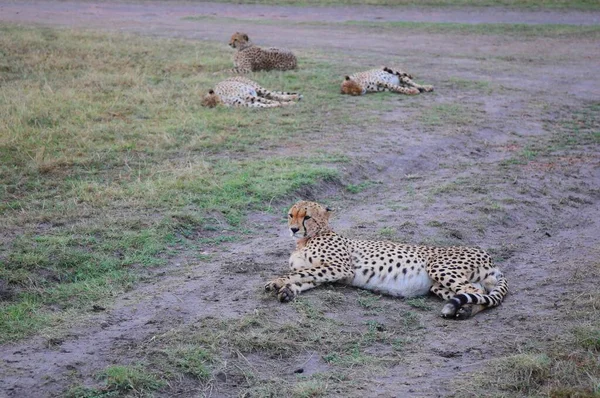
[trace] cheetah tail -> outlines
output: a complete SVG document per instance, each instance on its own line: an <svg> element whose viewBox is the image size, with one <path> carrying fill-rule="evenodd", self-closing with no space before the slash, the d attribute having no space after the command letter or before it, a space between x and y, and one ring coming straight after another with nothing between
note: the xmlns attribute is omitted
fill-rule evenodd
<svg viewBox="0 0 600 398"><path fill-rule="evenodd" d="M487 307L494 307L500 305L504 298L508 292L508 282L502 273L498 272L496 276L497 278L497 283L496 285L489 294L465 293L457 294L447 303L452 305L456 311L464 305L467 304L476 304L483 305Z"/></svg>

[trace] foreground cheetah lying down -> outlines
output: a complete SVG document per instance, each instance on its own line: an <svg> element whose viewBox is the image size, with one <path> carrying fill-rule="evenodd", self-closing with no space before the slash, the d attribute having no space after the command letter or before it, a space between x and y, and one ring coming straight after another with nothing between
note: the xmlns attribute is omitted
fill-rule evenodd
<svg viewBox="0 0 600 398"><path fill-rule="evenodd" d="M354 74L346 77L341 86L341 90L342 94L347 94L356 96L365 94L369 92L389 91L404 94L413 95L422 92L430 92L434 90L433 86L429 85L420 85L412 81L412 76L400 70L393 70L387 67L378 68Z"/></svg>
<svg viewBox="0 0 600 398"><path fill-rule="evenodd" d="M297 60L295 55L289 50L272 47L268 48L264 48L256 46L250 41L248 35L244 33L237 32L232 35L229 44L231 47L237 49L234 59L234 64L235 68L230 71L241 74L261 70L288 70L297 68Z"/></svg>
<svg viewBox="0 0 600 398"><path fill-rule="evenodd" d="M501 271L492 265L491 257L481 249L464 247L434 247L406 245L383 241L368 241L349 239L336 234L329 226L330 210L314 202L302 201L293 205L289 212L288 224L292 235L297 239L297 248L291 255L289 261L291 272L266 284L264 289L275 292L281 302L293 300L300 292L313 288L322 283L338 281L365 289L405 298L424 295L430 291L445 300L449 300L442 309L442 317L465 319L488 307L499 306L508 291L508 284Z"/></svg>
<svg viewBox="0 0 600 398"><path fill-rule="evenodd" d="M303 95L293 93L270 91L262 87L255 82L244 77L239 76L227 79L217 84L214 89L209 90L208 94L202 99L202 105L212 108L220 104L227 106L256 107L280 107L293 104L293 101L297 101L301 99Z"/></svg>

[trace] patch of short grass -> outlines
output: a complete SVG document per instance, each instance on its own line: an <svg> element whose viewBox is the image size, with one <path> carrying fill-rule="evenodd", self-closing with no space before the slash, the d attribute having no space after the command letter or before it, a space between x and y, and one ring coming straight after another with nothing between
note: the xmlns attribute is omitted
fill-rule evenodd
<svg viewBox="0 0 600 398"><path fill-rule="evenodd" d="M426 108L419 114L418 119L424 126L433 127L437 127L443 125L465 126L471 124L473 120L473 113L472 109L459 104L443 103L445 104L438 104L432 105Z"/></svg>
<svg viewBox="0 0 600 398"><path fill-rule="evenodd" d="M132 366L114 365L108 367L98 374L98 378L103 381L104 385L99 388L90 388L79 386L73 388L66 392L66 397L71 398L103 398L125 396L129 395L140 396L146 396L152 392L157 390L165 385L164 381L141 366Z"/></svg>
<svg viewBox="0 0 600 398"><path fill-rule="evenodd" d="M385 227L380 229L377 233L380 239L385 239L389 240L394 238L397 234L397 232L394 228L390 227Z"/></svg>
<svg viewBox="0 0 600 398"><path fill-rule="evenodd" d="M547 24L479 23L426 22L398 21L382 21L378 22L357 20L340 22L323 22L319 21L307 22L300 22L288 21L284 23L278 20L262 19L219 17L204 15L191 15L181 19L189 21L212 21L235 22L262 25L328 26L330 28L349 26L386 31L401 31L422 32L434 34L480 35L510 36L523 38L546 37L600 37L600 27L593 25Z"/></svg>
<svg viewBox="0 0 600 398"><path fill-rule="evenodd" d="M373 185L375 184L374 182L370 181L366 181L356 184L347 184L345 188L349 192L355 194L360 193L368 189Z"/></svg>
<svg viewBox="0 0 600 398"><path fill-rule="evenodd" d="M557 24L523 24L489 23L474 24L464 23L447 23L413 22L398 21L390 22L350 21L342 23L345 24L377 29L419 31L438 34L492 35L524 37L586 37L591 36L596 37L600 35L600 27L593 25L588 26Z"/></svg>
<svg viewBox="0 0 600 398"><path fill-rule="evenodd" d="M382 321L378 319L368 319L341 322L327 314L333 308L338 308L337 301L332 304L325 294L315 294L308 297L302 297L278 310L268 307L260 308L239 318L230 319L204 318L185 326L173 329L129 351L130 358L138 358L145 368L152 369L176 391L179 382L192 383L199 389L216 388L237 395L268 396L285 390L295 397L343 394L356 381L385 371L387 366L398 363L401 359L398 353L412 342L404 337L408 334L416 338L421 332L422 324L419 316L412 312L396 312ZM304 364L311 359L321 364L322 372L304 376ZM290 379L292 373L298 375Z"/></svg>
<svg viewBox="0 0 600 398"><path fill-rule="evenodd" d="M570 147L579 146L600 145L600 102L592 102L576 109L572 109L568 114L563 114L557 121L548 122L548 129L557 130L561 133L555 135L552 140L553 149L558 150Z"/></svg>
<svg viewBox="0 0 600 398"><path fill-rule="evenodd" d="M405 302L412 307L421 310L426 311L430 311L434 308L429 301L425 298L421 297L416 297L418 298L414 298L406 299Z"/></svg>
<svg viewBox="0 0 600 398"><path fill-rule="evenodd" d="M305 381L301 381L295 384L292 390L292 397L297 398L314 398L318 397L325 396L327 391L327 385L324 381L318 380L307 380Z"/></svg>
<svg viewBox="0 0 600 398"><path fill-rule="evenodd" d="M110 390L116 390L120 392L133 391L137 393L142 393L146 391L152 391L161 387L164 383L159 380L153 375L149 373L141 367L137 366L127 366L115 365L107 368L102 372L100 373L99 377L106 382L106 388Z"/></svg>
<svg viewBox="0 0 600 398"><path fill-rule="evenodd" d="M378 295L365 290L359 290L358 292L357 301L358 305L364 309L369 311L373 311L377 312L382 310L381 303L381 295Z"/></svg>
<svg viewBox="0 0 600 398"><path fill-rule="evenodd" d="M183 344L173 347L169 346L161 351L154 352L154 357L158 353L163 353L166 357L166 361L162 363L161 369L164 376L173 375L179 373L193 378L202 382L208 381L212 376L212 362L214 362L213 355L206 349L202 347L194 345L187 345Z"/></svg>
<svg viewBox="0 0 600 398"><path fill-rule="evenodd" d="M559 113L550 120L545 120L545 129L552 133L546 137L538 138L535 142L531 142L511 157L500 162L501 166L507 168L517 166L530 165L544 169L550 169L562 166L563 163L583 161L588 156L586 152L592 153L600 143L600 102L587 102L582 107L561 109ZM581 152L565 156L565 150L576 149Z"/></svg>
<svg viewBox="0 0 600 398"><path fill-rule="evenodd" d="M509 396L514 395L564 397L597 397L600 392L600 364L599 349L600 325L598 321L600 296L595 292L581 297L576 302L570 303L571 309L564 311L564 316L571 322L579 323L579 326L546 340L532 342L528 351L488 361L482 370L465 376L462 383L455 383L459 397L470 397L484 395L489 396Z"/></svg>
<svg viewBox="0 0 600 398"><path fill-rule="evenodd" d="M452 89L457 89L467 91L477 91L484 92L488 94L492 92L491 82L483 80L473 80L454 77L450 77L445 83Z"/></svg>

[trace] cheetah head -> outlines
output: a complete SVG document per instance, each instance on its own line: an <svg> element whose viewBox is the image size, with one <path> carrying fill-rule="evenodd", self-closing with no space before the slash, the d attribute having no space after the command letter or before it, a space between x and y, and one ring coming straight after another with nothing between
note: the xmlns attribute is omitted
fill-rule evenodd
<svg viewBox="0 0 600 398"><path fill-rule="evenodd" d="M237 32L232 35L230 40L229 42L229 46L236 49L242 49L246 47L250 44L250 41L248 35L244 33L238 32Z"/></svg>
<svg viewBox="0 0 600 398"><path fill-rule="evenodd" d="M201 105L206 107L213 108L220 104L222 104L222 102L219 96L211 89L206 96L204 96L203 100L202 98Z"/></svg>
<svg viewBox="0 0 600 398"><path fill-rule="evenodd" d="M362 95L366 93L366 89L362 87L359 83L353 80L348 76L345 76L345 80L343 82L341 86L341 93L356 96Z"/></svg>
<svg viewBox="0 0 600 398"><path fill-rule="evenodd" d="M293 205L288 212L288 224L290 231L292 237L300 239L312 237L320 232L329 228L329 218L331 213L331 209L323 206L315 202L305 201L300 201Z"/></svg>

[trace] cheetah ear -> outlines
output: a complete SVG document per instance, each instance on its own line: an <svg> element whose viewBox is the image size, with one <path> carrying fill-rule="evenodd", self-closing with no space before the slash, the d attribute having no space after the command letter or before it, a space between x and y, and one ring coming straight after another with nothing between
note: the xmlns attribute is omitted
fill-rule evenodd
<svg viewBox="0 0 600 398"><path fill-rule="evenodd" d="M248 35L246 34L244 34L243 37L247 42L249 39Z"/></svg>
<svg viewBox="0 0 600 398"><path fill-rule="evenodd" d="M213 93L214 95L214 90L211 89L211 91L210 89L208 93L212 95Z"/></svg>
<svg viewBox="0 0 600 398"><path fill-rule="evenodd" d="M350 80L350 77L349 76L345 76L345 80Z"/></svg>

